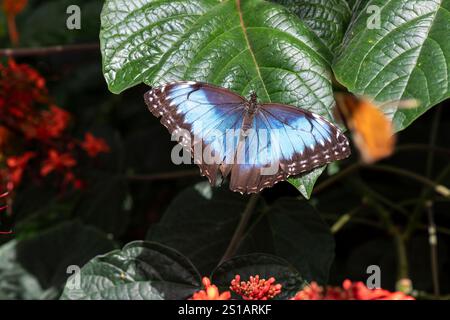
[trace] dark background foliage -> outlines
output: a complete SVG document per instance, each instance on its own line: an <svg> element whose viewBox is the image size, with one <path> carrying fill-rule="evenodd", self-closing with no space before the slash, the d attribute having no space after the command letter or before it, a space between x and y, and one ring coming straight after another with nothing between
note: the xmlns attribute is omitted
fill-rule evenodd
<svg viewBox="0 0 450 320"><path fill-rule="evenodd" d="M103 254L132 241L147 239L173 248L189 258L202 275L211 274L225 251L246 203L247 198L231 193L227 187L211 190L193 167L172 165L169 154L173 145L165 128L147 111L142 98L148 87L141 84L118 95L111 94L103 77L101 56L99 49L86 51L68 51L63 53L18 57L17 61L35 66L47 79L50 92L58 104L71 112L76 120L71 129L73 136L81 136L87 129L105 138L111 147L111 152L101 157L94 167L85 168L90 183L86 191L61 194L51 186L27 184L22 185L14 201L15 226L13 235L0 237L0 298L58 298L67 278L66 267L72 264L83 265L98 254ZM297 200L299 193L290 183L283 183L263 192L263 200L255 211L253 224L239 250L239 254L264 253L276 255L294 265L303 279L338 285L345 279L366 281L366 267L375 263L381 267L383 288L394 290L399 271L399 261L406 265L415 289L429 293L433 292L426 212L420 204L430 200L438 227L438 260L439 282L442 294L450 294L450 235L449 200L436 194L417 181L391 172L356 167L330 186L321 183L330 179L327 172L317 182L318 188L309 202ZM54 1L32 0L18 19L22 47L98 42L100 24L99 17L103 1ZM399 134L399 150L381 165L410 171L433 180L448 167L450 152L450 105L447 101L432 109ZM65 28L65 7L78 2L83 12L83 30L68 32ZM400 248L395 237L396 231L411 227L411 235ZM351 168L358 161L355 156L327 170ZM0 18L0 44L6 48L8 42L3 18ZM350 213L351 219L340 228L335 223ZM215 270L219 282L229 270ZM450 175L446 175L439 183L450 186ZM406 252L406 261L400 261L399 252ZM197 278L189 284L195 287L200 285Z"/></svg>

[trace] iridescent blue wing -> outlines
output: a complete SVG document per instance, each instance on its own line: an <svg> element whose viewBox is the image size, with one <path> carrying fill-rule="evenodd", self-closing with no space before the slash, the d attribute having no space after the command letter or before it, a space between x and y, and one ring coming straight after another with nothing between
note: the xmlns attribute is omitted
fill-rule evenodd
<svg viewBox="0 0 450 320"><path fill-rule="evenodd" d="M183 81L171 83L151 90L145 94L145 101L150 111L157 117L161 117L161 122L171 133L182 130L187 131L191 134L189 145L185 145L194 158L194 163L198 164L202 175L206 175L212 184L214 185L219 169L224 177L229 173L236 151L238 137L227 136L228 131L239 131L242 124L245 108L245 99L229 90L204 83ZM212 155L206 158L205 154ZM226 141L231 139L234 141Z"/></svg>
<svg viewBox="0 0 450 320"><path fill-rule="evenodd" d="M230 186L232 190L244 193L252 193L259 192L263 189L288 178L324 165L348 157L351 153L348 141L344 134L334 125L319 115L291 106L276 104L260 104L253 120L253 128L238 149L245 157L245 161L241 161L242 164L232 167Z"/></svg>

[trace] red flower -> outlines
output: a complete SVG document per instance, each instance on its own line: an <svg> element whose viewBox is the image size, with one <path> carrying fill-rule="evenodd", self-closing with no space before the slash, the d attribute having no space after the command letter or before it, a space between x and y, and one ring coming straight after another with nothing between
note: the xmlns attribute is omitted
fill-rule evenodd
<svg viewBox="0 0 450 320"><path fill-rule="evenodd" d="M27 135L30 139L35 137L41 140L45 140L60 137L63 132L67 127L70 120L70 116L68 112L54 105L52 105L49 110L45 110L41 112L41 118L35 129L36 132L33 132L33 130L29 131Z"/></svg>
<svg viewBox="0 0 450 320"><path fill-rule="evenodd" d="M90 157L95 157L100 153L106 153L110 151L110 149L106 142L102 139L101 138L97 138L90 133L89 132L85 134L85 139L81 144L81 146Z"/></svg>
<svg viewBox="0 0 450 320"><path fill-rule="evenodd" d="M230 292L228 291L224 292L220 294L218 289L217 286L211 284L211 282L209 278L205 277L202 280L203 286L204 284L205 289L195 293L194 294L191 299L192 300L230 300L231 296Z"/></svg>
<svg viewBox="0 0 450 320"><path fill-rule="evenodd" d="M230 288L231 290L240 295L246 300L266 300L274 298L277 295L281 293L282 288L281 284L275 284L276 279L272 277L267 280L263 279L260 279L259 275L251 276L249 281L245 282L240 280L240 276L236 274L235 279L232 280Z"/></svg>
<svg viewBox="0 0 450 320"><path fill-rule="evenodd" d="M309 286L298 292L292 300L414 300L414 298L401 292L389 292L388 290L380 289L369 289L361 282L357 282L353 283L349 280L345 280L343 283L342 288L338 287L328 287L325 289L314 282Z"/></svg>
<svg viewBox="0 0 450 320"><path fill-rule="evenodd" d="M19 184L20 183L22 179L23 173L29 161L34 157L35 157L35 153L33 152L26 152L20 156L16 156L7 158L6 162L9 169L9 179L11 183L15 186Z"/></svg>
<svg viewBox="0 0 450 320"><path fill-rule="evenodd" d="M85 187L85 183L80 179L76 178L76 176L72 173L74 172L67 172L64 177L63 186L65 186L71 184L72 184L75 189L82 189Z"/></svg>
<svg viewBox="0 0 450 320"><path fill-rule="evenodd" d="M47 160L45 160L41 168L41 175L46 176L54 171L65 171L75 166L77 163L76 161L70 153L65 153L61 154L56 150L53 149L49 151Z"/></svg>

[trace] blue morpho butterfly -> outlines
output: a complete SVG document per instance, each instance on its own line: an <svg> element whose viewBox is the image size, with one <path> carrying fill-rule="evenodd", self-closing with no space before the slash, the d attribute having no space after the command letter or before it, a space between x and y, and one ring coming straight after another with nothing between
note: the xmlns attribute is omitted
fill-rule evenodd
<svg viewBox="0 0 450 320"><path fill-rule="evenodd" d="M189 161L193 155L194 163L199 165L202 176L207 176L211 184L215 184L219 174L226 178L231 173L230 190L244 193L256 193L278 182L328 163L348 157L351 151L346 137L338 128L319 115L291 106L274 103L258 104L256 94L252 94L249 100L227 89L200 82L181 81L154 88L145 94L145 100L150 111L157 117L162 117L161 122L178 141L190 152Z"/></svg>

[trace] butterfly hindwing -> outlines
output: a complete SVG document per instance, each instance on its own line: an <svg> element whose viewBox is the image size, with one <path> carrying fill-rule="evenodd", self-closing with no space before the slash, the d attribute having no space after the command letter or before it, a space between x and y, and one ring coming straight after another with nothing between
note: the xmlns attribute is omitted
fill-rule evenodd
<svg viewBox="0 0 450 320"><path fill-rule="evenodd" d="M277 182L335 161L343 159L349 156L351 152L347 138L342 134L338 128L322 117L304 110L287 105L277 104L260 104L252 125L257 131L258 142L246 146L247 157L254 159L251 163L234 167L231 176L230 188L235 191L251 193L260 191L264 188L273 186Z"/></svg>

